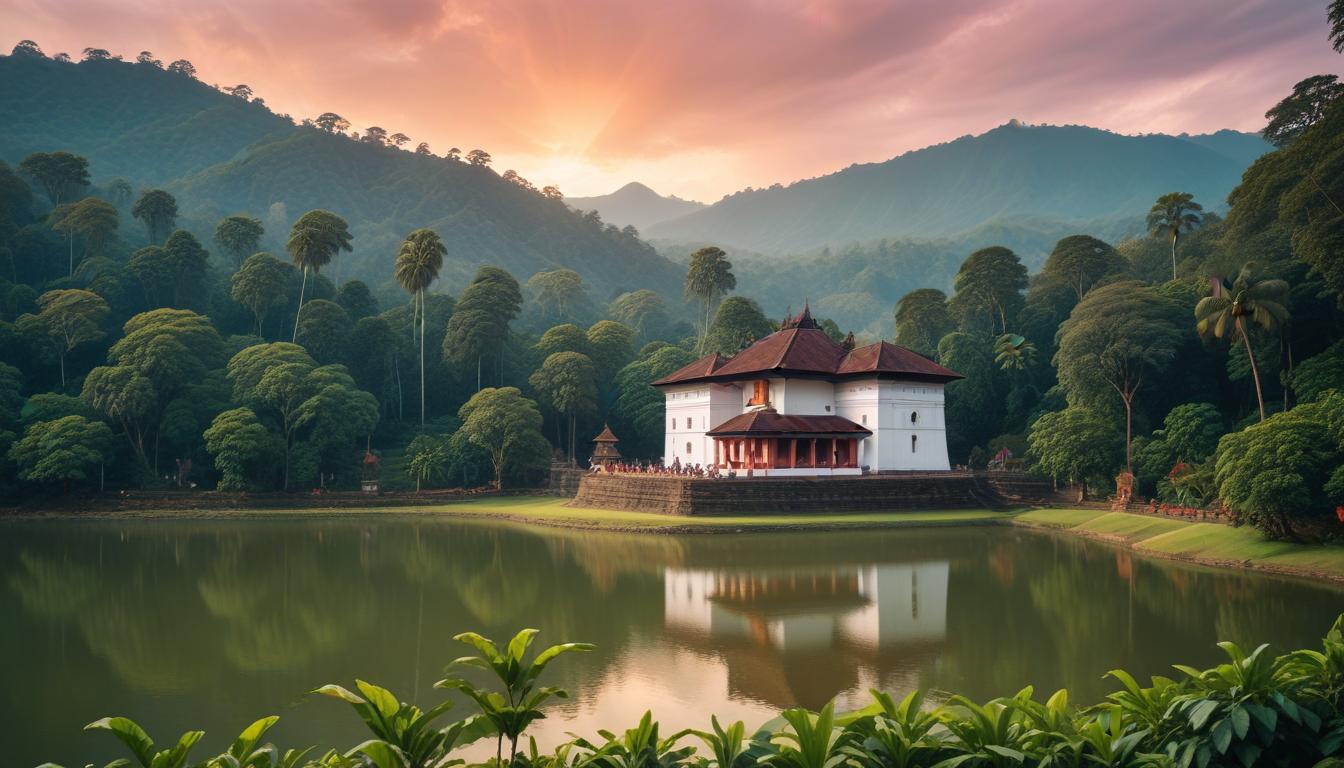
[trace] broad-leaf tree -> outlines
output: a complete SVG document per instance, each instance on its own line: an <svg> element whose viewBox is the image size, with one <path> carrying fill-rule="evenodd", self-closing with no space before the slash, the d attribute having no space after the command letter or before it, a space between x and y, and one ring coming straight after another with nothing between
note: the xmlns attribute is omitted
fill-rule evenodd
<svg viewBox="0 0 1344 768"><path fill-rule="evenodd" d="M287 298L287 284L292 267L268 253L262 252L247 257L240 269L231 276L231 297L251 312L255 319L255 331L258 336L263 336L263 326L266 313L273 308L284 304Z"/></svg>
<svg viewBox="0 0 1344 768"><path fill-rule="evenodd" d="M1339 83L1336 75L1316 75L1300 81L1294 85L1292 93L1265 113L1268 123L1261 133L1266 140L1279 147L1287 145L1324 117L1330 106L1344 94L1344 84Z"/></svg>
<svg viewBox="0 0 1344 768"><path fill-rule="evenodd" d="M159 244L174 229L178 212L177 202L171 194L159 189L153 189L143 192L135 203L131 212L133 217L142 221L146 229L151 244Z"/></svg>
<svg viewBox="0 0 1344 768"><path fill-rule="evenodd" d="M1032 424L1028 438L1029 449L1038 469L1057 481L1080 484L1080 500L1086 492L1086 484L1089 478L1106 475L1114 468L1119 441L1109 421L1086 407L1071 406L1063 410L1044 414Z"/></svg>
<svg viewBox="0 0 1344 768"><path fill-rule="evenodd" d="M1183 339L1176 306L1155 289L1137 281L1123 281L1092 289L1076 307L1060 329L1058 350L1054 360L1061 386L1065 389L1070 404L1083 406L1101 412L1118 398L1124 409L1126 468L1132 472L1132 429L1134 404L1144 385L1155 387L1174 358Z"/></svg>
<svg viewBox="0 0 1344 768"><path fill-rule="evenodd" d="M1042 268L1041 279L1057 280L1069 286L1074 292L1077 300L1081 300L1090 289L1104 278L1124 271L1125 265L1123 257L1109 244L1088 235L1072 235L1058 241Z"/></svg>
<svg viewBox="0 0 1344 768"><path fill-rule="evenodd" d="M97 471L101 479L101 469L111 457L112 434L106 424L76 415L71 415L52 421L35 423L28 427L23 436L10 448L9 457L17 465L19 477L34 483L49 484L60 483L67 490L72 482L89 482Z"/></svg>
<svg viewBox="0 0 1344 768"><path fill-rule="evenodd" d="M495 475L494 482L496 488L502 487L504 476L508 472L544 466L548 452L547 443L541 433L542 417L534 402L528 399L516 387L482 388L458 412L463 424L460 431L468 441L488 454Z"/></svg>
<svg viewBox="0 0 1344 768"><path fill-rule="evenodd" d="M898 301L895 312L895 343L927 357L936 357L939 341L956 327L947 305L947 298L943 291L932 288L921 288L908 292Z"/></svg>
<svg viewBox="0 0 1344 768"><path fill-rule="evenodd" d="M741 296L726 298L720 305L702 345L702 354L716 353L726 356L732 356L746 347L774 331L774 327L755 301Z"/></svg>
<svg viewBox="0 0 1344 768"><path fill-rule="evenodd" d="M88 186L90 182L87 159L67 152L60 151L49 153L35 153L23 158L18 167L20 172L34 180L54 207L70 201Z"/></svg>
<svg viewBox="0 0 1344 768"><path fill-rule="evenodd" d="M89 196L72 205L64 206L58 209L58 215L52 225L53 229L66 233L70 241L69 274L74 275L73 244L73 235L79 234L84 240L85 246L84 259L102 256L106 245L113 237L120 224L119 215L115 207L109 202Z"/></svg>
<svg viewBox="0 0 1344 768"><path fill-rule="evenodd" d="M86 290L66 289L45 292L38 299L39 313L35 315L23 315L17 322L20 331L46 339L59 358L62 390L66 385L66 359L69 353L80 345L102 338L105 334L102 325L110 311L106 301L99 295Z"/></svg>
<svg viewBox="0 0 1344 768"><path fill-rule="evenodd" d="M1007 333L1010 320L1022 304L1022 292L1028 285L1027 270L1013 251L1001 246L991 246L972 253L962 264L954 280L955 292L948 305L963 331L986 330L995 335Z"/></svg>
<svg viewBox="0 0 1344 768"><path fill-rule="evenodd" d="M235 267L241 266L245 258L256 252L264 232L263 223L257 219L244 215L233 215L220 220L216 227L214 234L215 241L223 251L229 255Z"/></svg>
<svg viewBox="0 0 1344 768"><path fill-rule="evenodd" d="M518 314L522 301L521 290L516 280L506 271L498 267L487 265L479 268L472 281L460 296L448 324L443 344L444 358L459 365L476 364L477 391L482 387L482 359L489 354L500 355L509 333L509 324Z"/></svg>
<svg viewBox="0 0 1344 768"><path fill-rule="evenodd" d="M246 489L249 479L271 459L276 450L276 440L261 422L253 411L247 408L237 408L220 413L203 433L205 445L221 475L217 488L222 491L240 491Z"/></svg>
<svg viewBox="0 0 1344 768"><path fill-rule="evenodd" d="M579 415L590 415L596 412L598 394L595 368L589 356L576 352L558 352L547 357L543 364L528 380L531 385L559 416L568 417L568 453L571 461L575 459L576 443L576 425Z"/></svg>
<svg viewBox="0 0 1344 768"><path fill-rule="evenodd" d="M409 293L418 304L420 320L419 343L420 371L420 424L424 425L426 408L425 375L425 329L424 292L438 276L447 250L438 235L430 229L422 228L411 232L400 246L394 265L394 276L400 286Z"/></svg>

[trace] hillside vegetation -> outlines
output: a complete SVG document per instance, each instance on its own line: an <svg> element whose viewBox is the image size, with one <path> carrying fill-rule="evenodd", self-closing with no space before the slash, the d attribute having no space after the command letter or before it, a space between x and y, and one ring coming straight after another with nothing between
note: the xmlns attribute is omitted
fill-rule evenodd
<svg viewBox="0 0 1344 768"><path fill-rule="evenodd" d="M354 238L352 255L342 258L341 274L385 282L399 240L407 231L428 226L440 233L448 249L443 275L449 285L462 286L480 264L497 264L525 278L538 271L570 268L580 273L603 300L647 284L675 284L681 274L634 235L572 211L557 199L541 194L523 180L508 181L485 165L412 152L299 125L268 110L262 102L226 94L194 79L149 65L110 60L67 63L38 57L0 56L0 114L7 115L0 135L0 158L14 165L32 152L69 151L88 158L95 186L120 176L136 187L162 187L178 198L180 224L206 242L218 218L243 211L265 221L269 235L262 245L279 252L280 237L300 214L309 209L339 210L349 222ZM119 235L138 247L138 228L125 227Z"/></svg>

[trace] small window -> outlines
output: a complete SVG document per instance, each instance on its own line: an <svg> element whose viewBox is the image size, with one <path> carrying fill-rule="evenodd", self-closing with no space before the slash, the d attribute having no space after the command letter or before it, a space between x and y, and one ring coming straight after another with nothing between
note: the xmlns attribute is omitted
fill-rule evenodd
<svg viewBox="0 0 1344 768"><path fill-rule="evenodd" d="M912 435L911 440L911 449L912 453L917 452L917 444L918 436Z"/></svg>
<svg viewBox="0 0 1344 768"><path fill-rule="evenodd" d="M686 421L686 428L691 430L692 426L692 418L687 416Z"/></svg>
<svg viewBox="0 0 1344 768"><path fill-rule="evenodd" d="M824 406L826 412L828 413L832 411L832 406L828 404Z"/></svg>
<svg viewBox="0 0 1344 768"><path fill-rule="evenodd" d="M689 455L692 453L692 443L687 441L686 446L686 454Z"/></svg>
<svg viewBox="0 0 1344 768"><path fill-rule="evenodd" d="M674 418L670 420L670 429L674 431L675 431L676 427L676 422L675 418Z"/></svg>
<svg viewBox="0 0 1344 768"><path fill-rule="evenodd" d="M868 423L867 414L863 414L861 418L861 421L864 426Z"/></svg>
<svg viewBox="0 0 1344 768"><path fill-rule="evenodd" d="M910 419L911 423L914 424L918 423L918 411L912 411Z"/></svg>

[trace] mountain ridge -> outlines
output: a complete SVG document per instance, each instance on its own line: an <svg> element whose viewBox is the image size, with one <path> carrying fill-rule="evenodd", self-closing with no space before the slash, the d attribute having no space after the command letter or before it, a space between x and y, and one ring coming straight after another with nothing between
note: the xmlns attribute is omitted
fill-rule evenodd
<svg viewBox="0 0 1344 768"><path fill-rule="evenodd" d="M45 58L0 56L0 114L12 116L0 130L0 158L15 164L31 152L65 150L88 157L95 184L123 176L139 187L161 187L179 198L178 225L193 232L204 243L211 242L215 223L222 217L244 212L266 222L267 233L261 247L280 253L290 224L308 209L327 208L350 221L355 252L340 256L340 274L394 287L391 265L400 241L415 228L430 227L442 237L449 251L437 286L456 293L481 263L499 264L523 281L537 271L570 268L580 273L600 300L647 285L678 283L682 272L637 237L575 213L562 203L484 167L431 155L422 155L300 125L267 109L263 103L223 93L195 79L144 64L116 61L59 62ZM119 231L133 248L141 238L138 224L126 216Z"/></svg>
<svg viewBox="0 0 1344 768"><path fill-rule="evenodd" d="M707 241L765 252L788 253L890 237L928 239L952 237L994 220L1008 221L1018 217L1039 217L1068 221L1093 221L1129 217L1145 210L1158 195L1173 190L1190 191L1210 209L1218 209L1252 160L1271 147L1257 136L1228 131L1185 137L1157 134L1129 136L1085 126L1028 126L1013 121L987 132L913 150L884 161L852 165L823 176L730 195L708 207L649 227L645 234L654 240L668 242Z"/></svg>

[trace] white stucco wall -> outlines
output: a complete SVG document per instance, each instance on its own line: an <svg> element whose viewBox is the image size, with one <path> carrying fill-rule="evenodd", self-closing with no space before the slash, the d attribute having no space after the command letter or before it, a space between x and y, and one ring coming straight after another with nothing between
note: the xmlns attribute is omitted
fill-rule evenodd
<svg viewBox="0 0 1344 768"><path fill-rule="evenodd" d="M861 443L861 463L875 471L932 471L949 469L946 441L943 385L937 383L867 379L841 382L835 385L836 413L873 431L873 435ZM911 414L917 415L912 423ZM916 438L912 449L912 437Z"/></svg>
<svg viewBox="0 0 1344 768"><path fill-rule="evenodd" d="M736 385L708 384L691 384L665 388L665 445L663 455L664 462L669 465L679 459L682 465L692 464L709 465L713 459L713 440L705 435L710 429L743 412L741 387Z"/></svg>

